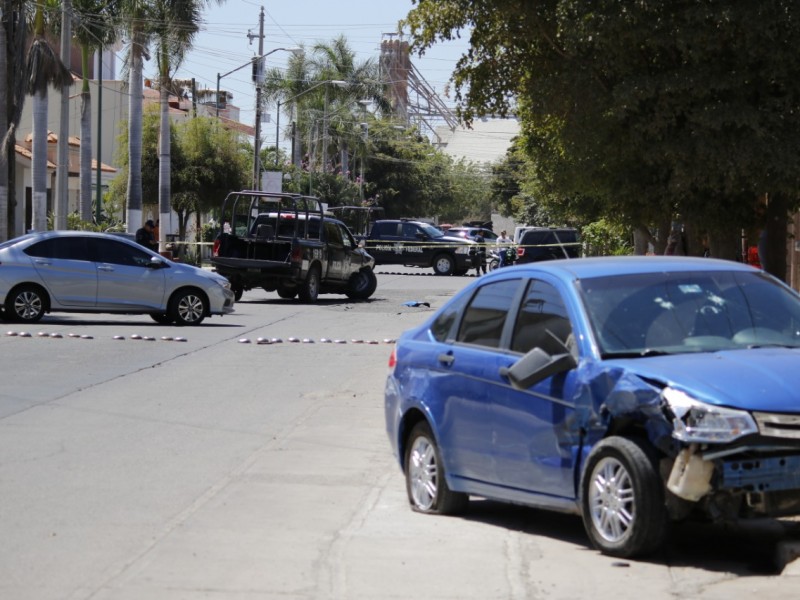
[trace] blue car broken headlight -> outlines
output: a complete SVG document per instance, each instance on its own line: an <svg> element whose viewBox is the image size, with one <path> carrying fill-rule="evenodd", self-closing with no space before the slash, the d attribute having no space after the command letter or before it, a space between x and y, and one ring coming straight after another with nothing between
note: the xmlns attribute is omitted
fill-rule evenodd
<svg viewBox="0 0 800 600"><path fill-rule="evenodd" d="M662 394L674 415L673 426L673 437L681 441L689 443L726 443L747 435L758 433L758 427L749 412L710 405L699 401L681 391L668 387L663 390Z"/></svg>

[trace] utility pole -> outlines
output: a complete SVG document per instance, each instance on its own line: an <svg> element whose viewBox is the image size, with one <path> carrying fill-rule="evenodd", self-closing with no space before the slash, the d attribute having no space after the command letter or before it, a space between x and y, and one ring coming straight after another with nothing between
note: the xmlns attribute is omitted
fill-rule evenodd
<svg viewBox="0 0 800 600"><path fill-rule="evenodd" d="M263 55L264 41L264 21L265 13L262 5L259 20L259 34L255 35L248 32L248 37L252 43L253 38L257 37L259 40L258 57L255 60L256 109L255 116L254 157L253 180L253 190L260 190L261 179L260 175L261 167L260 163L261 131L261 87L263 83L264 71L263 67L264 61Z"/></svg>

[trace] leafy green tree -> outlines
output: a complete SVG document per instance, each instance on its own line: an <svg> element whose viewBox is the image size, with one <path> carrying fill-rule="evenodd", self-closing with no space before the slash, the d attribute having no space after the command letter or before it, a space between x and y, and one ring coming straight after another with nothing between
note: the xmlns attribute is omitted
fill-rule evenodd
<svg viewBox="0 0 800 600"><path fill-rule="evenodd" d="M449 206L441 208L438 214L443 221L456 222L464 220L473 220L490 221L493 208L490 194L491 184L488 171L482 166L462 159L458 160L451 159L449 167L449 177L451 189L451 201Z"/></svg>
<svg viewBox="0 0 800 600"><path fill-rule="evenodd" d="M180 237L184 237L189 216L193 213L199 218L200 214L217 211L226 195L231 191L243 189L249 179L249 168L251 152L242 151L237 134L230 130L219 127L218 121L213 118L198 117L189 120L177 127L177 147L180 159L175 165L175 192L173 196L172 207L179 215Z"/></svg>
<svg viewBox="0 0 800 600"><path fill-rule="evenodd" d="M237 134L220 126L216 118L198 117L177 125L172 123L170 127L171 167L171 207L178 216L178 236L185 240L187 226L191 215L216 211L229 191L242 189L249 178L250 153L241 145ZM146 111L143 116L142 149L142 189L145 197L157 198L160 185L157 149L161 143L160 109L154 108ZM112 183L109 194L112 202L124 201L128 177L129 159L125 142L130 130L126 127L120 136L119 174Z"/></svg>
<svg viewBox="0 0 800 600"><path fill-rule="evenodd" d="M800 81L795 53L800 41L800 6L789 0L677 0L670 2L620 4L612 0L588 3L575 0L419 0L407 19L416 50L423 51L438 40L452 38L468 27L471 47L458 63L453 77L462 116L468 120L479 114L516 112L522 122L524 150L534 161L535 198L553 204L570 198L574 209L592 213L599 204L606 217L643 230L670 217L705 225L715 235L732 240L731 231L753 223L757 196L769 193L773 242L779 250L785 243L786 211L797 206L798 172L791 157L800 129ZM781 278L786 275L778 253L767 269Z"/></svg>

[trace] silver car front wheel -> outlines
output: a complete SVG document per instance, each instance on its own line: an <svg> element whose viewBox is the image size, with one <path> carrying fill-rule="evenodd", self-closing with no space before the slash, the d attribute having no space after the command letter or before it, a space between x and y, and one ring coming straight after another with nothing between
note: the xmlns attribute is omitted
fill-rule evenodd
<svg viewBox="0 0 800 600"><path fill-rule="evenodd" d="M170 309L167 314L174 321L176 325L199 325L204 319L208 311L207 302L204 296L197 292L192 290L182 290L175 294L170 302Z"/></svg>

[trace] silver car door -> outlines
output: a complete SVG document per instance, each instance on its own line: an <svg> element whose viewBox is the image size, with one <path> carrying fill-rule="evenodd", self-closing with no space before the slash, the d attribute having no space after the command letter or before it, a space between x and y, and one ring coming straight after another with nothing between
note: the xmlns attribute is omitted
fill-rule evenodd
<svg viewBox="0 0 800 600"><path fill-rule="evenodd" d="M95 266L91 260L86 238L81 236L59 236L47 239L32 245L24 251L30 258L37 273L46 286L54 305L72 308L95 307L97 295L97 274Z"/></svg>
<svg viewBox="0 0 800 600"><path fill-rule="evenodd" d="M139 311L146 311L150 310L162 312L166 309L165 286L165 268L153 268L151 261L153 255L131 244L121 241L97 238L93 239L98 279L98 288L97 305L99 309L118 310L129 309Z"/></svg>

